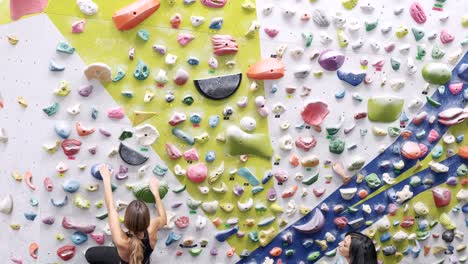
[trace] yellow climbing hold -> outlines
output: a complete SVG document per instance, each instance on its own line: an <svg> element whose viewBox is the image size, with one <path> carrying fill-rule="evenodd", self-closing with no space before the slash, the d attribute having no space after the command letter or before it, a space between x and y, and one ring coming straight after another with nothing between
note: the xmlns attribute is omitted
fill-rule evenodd
<svg viewBox="0 0 468 264"><path fill-rule="evenodd" d="M157 113L156 112L152 112L138 111L137 110L133 112L133 125L137 125L157 115Z"/></svg>
<svg viewBox="0 0 468 264"><path fill-rule="evenodd" d="M22 96L18 96L17 100L20 105L26 108L28 106L27 102Z"/></svg>
<svg viewBox="0 0 468 264"><path fill-rule="evenodd" d="M16 37L12 35L8 35L7 37L8 41L11 45L16 45L18 43L19 39Z"/></svg>
<svg viewBox="0 0 468 264"><path fill-rule="evenodd" d="M342 3L343 7L348 10L350 10L357 6L358 0L343 0Z"/></svg>

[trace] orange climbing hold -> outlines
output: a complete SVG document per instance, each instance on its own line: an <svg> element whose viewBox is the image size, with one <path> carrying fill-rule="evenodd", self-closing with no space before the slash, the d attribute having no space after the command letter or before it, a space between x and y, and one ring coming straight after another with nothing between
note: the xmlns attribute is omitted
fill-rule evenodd
<svg viewBox="0 0 468 264"><path fill-rule="evenodd" d="M276 79L281 79L284 75L284 65L282 61L276 58L266 58L257 62L249 67L247 71L247 77L257 80Z"/></svg>
<svg viewBox="0 0 468 264"><path fill-rule="evenodd" d="M234 249L233 247L229 249L226 254L228 258L229 257L233 257L235 253L235 247Z"/></svg>
<svg viewBox="0 0 468 264"><path fill-rule="evenodd" d="M39 246L36 242L34 242L30 244L29 249L29 253L32 258L37 259L38 255L37 256L38 252Z"/></svg>
<svg viewBox="0 0 468 264"><path fill-rule="evenodd" d="M281 255L282 251L283 250L279 247L274 247L274 248L270 250L269 254L274 257L277 257Z"/></svg>
<svg viewBox="0 0 468 264"><path fill-rule="evenodd" d="M138 0L120 9L113 14L112 18L116 26L120 30L127 30L131 29L135 27L142 22L156 11L157 11L160 6L160 0Z"/></svg>
<svg viewBox="0 0 468 264"><path fill-rule="evenodd" d="M468 146L463 146L459 148L458 153L459 156L464 159L468 159Z"/></svg>
<svg viewBox="0 0 468 264"><path fill-rule="evenodd" d="M299 158L296 154L292 154L290 157L289 161L292 166L297 167L299 164Z"/></svg>
<svg viewBox="0 0 468 264"><path fill-rule="evenodd" d="M358 192L358 196L361 198L359 199L363 199L367 197L368 195L368 191L364 189L363 189Z"/></svg>

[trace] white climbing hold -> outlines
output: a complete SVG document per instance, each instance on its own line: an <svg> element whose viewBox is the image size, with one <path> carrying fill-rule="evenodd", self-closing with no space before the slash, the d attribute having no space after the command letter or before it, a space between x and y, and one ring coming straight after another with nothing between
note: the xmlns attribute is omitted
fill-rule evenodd
<svg viewBox="0 0 468 264"><path fill-rule="evenodd" d="M238 205L238 209L242 212L246 212L246 211L250 210L250 209L253 205L253 200L254 199L250 198L244 203L242 203L241 204L240 199L237 204Z"/></svg>
<svg viewBox="0 0 468 264"><path fill-rule="evenodd" d="M401 204L406 201L412 198L413 196L413 192L410 191L410 187L409 185L405 185L401 191L396 192L396 202L400 204Z"/></svg>
<svg viewBox="0 0 468 264"><path fill-rule="evenodd" d="M4 213L5 214L10 214L13 208L13 200L11 195L9 194L1 200L0 201L0 212Z"/></svg>
<svg viewBox="0 0 468 264"><path fill-rule="evenodd" d="M443 164L436 162L435 163L432 159L428 164L428 165L431 169L431 170L435 172L440 173L448 172L449 168L449 167Z"/></svg>
<svg viewBox="0 0 468 264"><path fill-rule="evenodd" d="M67 111L69 114L74 116L80 113L80 103L78 103L74 105L68 108L67 107Z"/></svg>
<svg viewBox="0 0 468 264"><path fill-rule="evenodd" d="M288 151L292 150L293 146L293 141L292 137L288 134L280 138L279 143L280 150L281 149L287 151Z"/></svg>
<svg viewBox="0 0 468 264"><path fill-rule="evenodd" d="M4 128L0 128L0 141L1 143L5 143L8 142L8 137Z"/></svg>
<svg viewBox="0 0 468 264"><path fill-rule="evenodd" d="M355 195L357 191L357 188L343 188L339 189L342 199L347 200L352 200Z"/></svg>
<svg viewBox="0 0 468 264"><path fill-rule="evenodd" d="M254 131L256 127L256 120L253 118L248 116L244 116L240 121L240 127L245 131Z"/></svg>
<svg viewBox="0 0 468 264"><path fill-rule="evenodd" d="M98 11L98 5L94 2L91 0L77 0L76 3L83 14L90 16L96 14Z"/></svg>

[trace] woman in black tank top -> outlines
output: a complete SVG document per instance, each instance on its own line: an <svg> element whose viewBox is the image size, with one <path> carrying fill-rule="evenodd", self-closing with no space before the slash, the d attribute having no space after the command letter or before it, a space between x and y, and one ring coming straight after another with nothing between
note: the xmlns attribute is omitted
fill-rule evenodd
<svg viewBox="0 0 468 264"><path fill-rule="evenodd" d="M85 256L88 262L92 264L149 264L154 245L156 243L157 231L165 225L167 221L166 213L159 195L159 182L155 177L151 177L150 184L150 189L154 196L156 203L158 214L158 218L150 219L149 210L145 203L137 200L133 201L127 206L124 219L124 224L129 232L124 232L120 225L116 208L115 209L110 181L111 173L105 164L100 169L100 173L103 179L105 195L105 203L108 210L108 218L113 240L115 247L105 246L99 246L90 248L86 251Z"/></svg>

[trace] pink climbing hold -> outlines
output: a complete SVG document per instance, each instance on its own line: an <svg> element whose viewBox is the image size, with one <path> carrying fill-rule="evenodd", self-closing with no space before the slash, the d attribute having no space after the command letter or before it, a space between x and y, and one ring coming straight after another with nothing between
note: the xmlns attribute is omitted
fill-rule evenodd
<svg viewBox="0 0 468 264"><path fill-rule="evenodd" d="M428 149L424 144L419 144L415 142L411 141L408 141L403 144L401 151L401 153L405 158L410 159L418 159L422 157L427 153Z"/></svg>
<svg viewBox="0 0 468 264"><path fill-rule="evenodd" d="M10 16L12 20L17 20L23 16L33 14L40 13L44 11L48 3L48 0L10 0Z"/></svg>
<svg viewBox="0 0 468 264"><path fill-rule="evenodd" d="M335 225L340 229L345 229L348 223L348 219L346 217L342 216L343 217L336 217L333 222L334 222Z"/></svg>
<svg viewBox="0 0 468 264"><path fill-rule="evenodd" d="M174 79L174 83L177 85L181 86L185 84L189 79L189 73L185 70L181 68L179 68L176 73Z"/></svg>
<svg viewBox="0 0 468 264"><path fill-rule="evenodd" d="M432 190L432 191L434 202L437 208L443 207L449 205L451 201L451 192L449 189L441 187L437 187Z"/></svg>
<svg viewBox="0 0 468 264"><path fill-rule="evenodd" d="M91 233L90 235L91 237L97 244L102 245L103 245L105 241L105 237L104 233Z"/></svg>
<svg viewBox="0 0 468 264"><path fill-rule="evenodd" d="M449 85L449 91L454 95L456 95L460 93L463 89L463 83L461 82L457 83L453 83Z"/></svg>
<svg viewBox="0 0 468 264"><path fill-rule="evenodd" d="M186 228L189 224L190 221L188 217L186 216L182 216L177 219L176 218L175 225L179 228Z"/></svg>
<svg viewBox="0 0 468 264"><path fill-rule="evenodd" d="M179 159L182 155L181 151L174 145L169 143L166 143L165 146L166 152L168 155L170 159L174 160Z"/></svg>
<svg viewBox="0 0 468 264"><path fill-rule="evenodd" d="M278 35L279 31L279 30L272 28L268 28L266 27L265 26L264 31L270 38L274 38Z"/></svg>
<svg viewBox="0 0 468 264"><path fill-rule="evenodd" d="M203 163L199 163L195 165L193 165L188 167L187 172L187 176L189 180L195 183L202 183L206 179L208 171L207 166Z"/></svg>
<svg viewBox="0 0 468 264"><path fill-rule="evenodd" d="M197 150L194 148L188 149L190 150L185 151L183 155L185 160L188 161L197 161L199 160L199 156Z"/></svg>
<svg viewBox="0 0 468 264"><path fill-rule="evenodd" d="M177 39L178 43L182 46L185 46L192 41L195 37L193 35L185 33L180 33L179 35L178 33Z"/></svg>
<svg viewBox="0 0 468 264"><path fill-rule="evenodd" d="M329 113L328 106L327 104L321 101L313 101L311 102L310 102L305 106L303 111L301 112L301 116L304 121L305 122L310 125L317 126L319 126L323 121L328 114Z"/></svg>
<svg viewBox="0 0 468 264"><path fill-rule="evenodd" d="M201 0L201 3L206 6L208 7L215 8L221 8L225 6L227 2L227 0Z"/></svg>
<svg viewBox="0 0 468 264"><path fill-rule="evenodd" d="M448 31L444 29L444 30L441 31L440 36L440 40L443 44L447 44L452 42L455 38L455 36L451 35Z"/></svg>
<svg viewBox="0 0 468 264"><path fill-rule="evenodd" d="M232 36L228 35L214 35L211 39L214 51L214 54L219 56L226 55L236 54L238 51L238 46L235 40Z"/></svg>
<svg viewBox="0 0 468 264"><path fill-rule="evenodd" d="M125 115L124 108L120 106L118 107L112 108L107 111L107 114L109 118L116 119L120 119L124 118Z"/></svg>
<svg viewBox="0 0 468 264"><path fill-rule="evenodd" d="M317 142L317 140L312 136L308 136L310 137L299 137L295 142L296 147L303 150L307 152L312 148L316 146Z"/></svg>
<svg viewBox="0 0 468 264"><path fill-rule="evenodd" d="M289 176L287 172L288 171L283 170L279 170L274 173L274 176L278 182L278 183L282 183L286 182L289 178Z"/></svg>
<svg viewBox="0 0 468 264"><path fill-rule="evenodd" d="M437 141L440 138L440 134L436 131L437 130L431 129L428 136L428 141L431 143L433 143Z"/></svg>
<svg viewBox="0 0 468 264"><path fill-rule="evenodd" d="M410 7L410 13L415 22L419 23L417 24L422 24L426 22L427 18L424 10L422 6L418 2L414 2Z"/></svg>
<svg viewBox="0 0 468 264"><path fill-rule="evenodd" d="M86 23L87 22L83 19L78 21L77 21L73 23L72 24L72 33L76 34L81 33L84 31L84 26Z"/></svg>

